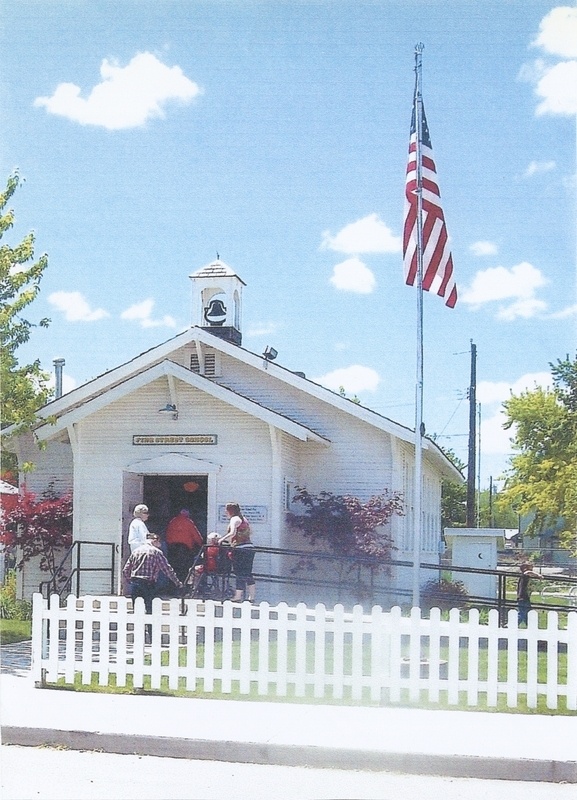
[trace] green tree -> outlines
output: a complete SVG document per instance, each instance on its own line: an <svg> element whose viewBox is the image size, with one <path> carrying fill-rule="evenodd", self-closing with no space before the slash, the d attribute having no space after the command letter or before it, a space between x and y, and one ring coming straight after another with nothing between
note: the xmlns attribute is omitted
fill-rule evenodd
<svg viewBox="0 0 577 800"><path fill-rule="evenodd" d="M29 340L34 324L21 316L25 308L33 302L40 290L40 282L48 262L46 253L34 262L34 235L31 231L15 248L3 243L0 247L0 397L2 407L2 427L15 423L19 432L31 426L35 420L37 409L49 400L52 393L47 384L49 375L42 370L39 360L23 365L19 364L17 349ZM6 210L7 205L20 183L19 173L15 172L8 179L5 191L0 194L0 240L14 226L14 210ZM3 467L14 467L9 454L2 451ZM49 319L41 319L37 324L45 328L49 323Z"/></svg>
<svg viewBox="0 0 577 800"><path fill-rule="evenodd" d="M447 480L443 480L441 486L441 522L442 530L447 527L464 527L466 523L466 511L467 489L466 484ZM465 464L456 455L451 448L442 448L437 441L437 444L450 461L461 471L465 468Z"/></svg>
<svg viewBox="0 0 577 800"><path fill-rule="evenodd" d="M491 501L489 488L480 492L479 501L479 511L480 527L488 527L512 529L517 529L519 525L519 518L517 512L512 508L510 504L501 499L501 494L495 489L493 490L492 503Z"/></svg>
<svg viewBox="0 0 577 800"><path fill-rule="evenodd" d="M554 386L552 390L538 388L510 398L504 404L507 420L505 427L514 431L513 448L516 452L511 458L504 490L499 497L499 505L508 504L523 516L531 515L533 519L528 529L528 534L536 534L561 519L565 525L563 540L574 545L577 526L577 357L573 362L568 357L551 365Z"/></svg>

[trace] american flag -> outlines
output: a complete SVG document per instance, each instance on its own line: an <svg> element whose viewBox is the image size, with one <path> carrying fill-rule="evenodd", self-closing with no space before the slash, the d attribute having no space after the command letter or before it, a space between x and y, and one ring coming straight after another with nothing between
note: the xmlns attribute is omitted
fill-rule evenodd
<svg viewBox="0 0 577 800"><path fill-rule="evenodd" d="M423 267L422 286L425 291L431 291L444 298L446 306L453 308L457 301L457 290L453 275L453 265L444 216L441 203L429 131L423 106L422 113L421 150L422 170L422 217ZM405 278L406 284L415 286L417 278L417 153L416 109L413 107L405 192L405 213L403 247Z"/></svg>

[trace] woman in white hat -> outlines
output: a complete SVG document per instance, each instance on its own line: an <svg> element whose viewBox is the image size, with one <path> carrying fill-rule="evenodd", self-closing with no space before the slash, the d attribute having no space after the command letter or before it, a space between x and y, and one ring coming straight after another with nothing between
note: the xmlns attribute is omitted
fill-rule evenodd
<svg viewBox="0 0 577 800"><path fill-rule="evenodd" d="M138 547L147 542L149 531L146 525L149 515L149 508L144 504L137 504L134 509L133 514L133 518L129 526L128 535L128 543L132 554Z"/></svg>

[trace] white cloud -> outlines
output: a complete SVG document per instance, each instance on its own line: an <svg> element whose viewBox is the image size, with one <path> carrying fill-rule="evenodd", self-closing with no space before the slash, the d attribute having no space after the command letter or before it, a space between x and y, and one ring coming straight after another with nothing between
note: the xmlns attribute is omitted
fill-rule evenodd
<svg viewBox="0 0 577 800"><path fill-rule="evenodd" d="M102 82L95 86L86 99L80 97L81 88L72 83L60 83L51 97L38 97L34 102L35 106L46 108L49 113L65 117L80 124L101 126L111 130L125 129L141 126L150 118L164 117L163 105L172 100L188 103L201 92L199 86L187 78L178 66L170 68L161 62L152 53L144 52L135 56L125 68L107 60L103 60L100 71Z"/></svg>
<svg viewBox="0 0 577 800"><path fill-rule="evenodd" d="M503 426L506 421L506 417L503 410L499 409L494 415L481 421L481 448L483 454L507 454L511 452L511 438L514 434L513 429L505 430Z"/></svg>
<svg viewBox="0 0 577 800"><path fill-rule="evenodd" d="M561 319L566 318L577 315L577 304L569 306L562 310L551 314L548 316L553 319Z"/></svg>
<svg viewBox="0 0 577 800"><path fill-rule="evenodd" d="M335 266L329 282L339 290L354 292L364 294L372 293L376 283L375 278L371 270L361 261L357 258L353 257Z"/></svg>
<svg viewBox="0 0 577 800"><path fill-rule="evenodd" d="M535 90L536 94L544 100L536 108L537 115L549 114L572 115L577 114L577 61L561 62L546 70L545 74L537 83Z"/></svg>
<svg viewBox="0 0 577 800"><path fill-rule="evenodd" d="M91 309L88 303L80 292L76 291L72 292L59 291L53 293L48 296L48 302L58 311L63 312L67 321L76 322L80 321L87 322L95 321L110 316L108 312L102 308L94 310Z"/></svg>
<svg viewBox="0 0 577 800"><path fill-rule="evenodd" d="M496 317L507 321L512 321L518 318L531 318L546 310L547 304L543 301L533 298L530 298L517 301L508 306L499 308Z"/></svg>
<svg viewBox="0 0 577 800"><path fill-rule="evenodd" d="M527 178L531 177L536 174L540 174L545 173L551 171L555 169L556 165L554 161L539 162L535 161L531 161L524 173L524 177Z"/></svg>
<svg viewBox="0 0 577 800"><path fill-rule="evenodd" d="M76 388L77 384L76 380L72 377L65 373L62 373L62 391L64 395ZM53 373L47 384L53 389L55 389L55 376Z"/></svg>
<svg viewBox="0 0 577 800"><path fill-rule="evenodd" d="M380 381L378 373L373 369L359 365L353 365L347 368L341 368L317 378L312 379L316 382L334 391L339 391L340 387L343 387L347 393L355 393L365 391L374 391L377 387Z"/></svg>
<svg viewBox="0 0 577 800"><path fill-rule="evenodd" d="M553 385L551 373L546 372L528 373L513 382L498 382L482 381L477 384L476 397L478 401L483 404L501 403L509 398L511 394L518 395L527 390L533 390L538 386L551 389Z"/></svg>
<svg viewBox="0 0 577 800"><path fill-rule="evenodd" d="M573 59L577 58L577 8L562 6L555 8L541 20L539 33L532 45L539 47L548 54L570 60L561 61L555 64L548 64L542 59L538 59L531 64L524 64L518 77L533 84L536 95L543 100L536 107L536 115L550 114L571 115L577 114L577 61Z"/></svg>
<svg viewBox="0 0 577 800"><path fill-rule="evenodd" d="M393 235L391 229L374 213L353 223L347 225L333 237L328 230L324 232L321 248L328 249L347 254L378 253L396 253L401 251L401 238Z"/></svg>
<svg viewBox="0 0 577 800"><path fill-rule="evenodd" d="M496 315L501 319L512 320L518 317L529 318L546 309L546 303L535 297L535 290L545 285L547 281L540 271L528 262L523 262L508 270L502 266L477 272L470 287L464 290L461 296L462 301L477 307L489 302L508 300L516 300L513 303L500 307Z"/></svg>
<svg viewBox="0 0 577 800"><path fill-rule="evenodd" d="M489 241L478 241L470 245L470 251L476 256L486 256L493 255L497 254L498 250L497 246L493 243Z"/></svg>
<svg viewBox="0 0 577 800"><path fill-rule="evenodd" d="M167 315L160 319L155 320L150 317L154 304L154 299L149 299L133 305L121 313L121 319L139 322L143 328L158 327L162 326L172 328L176 327L176 322L171 316Z"/></svg>
<svg viewBox="0 0 577 800"><path fill-rule="evenodd" d="M577 8L573 7L562 6L555 8L541 20L538 38L532 44L540 47L548 53L566 58L572 58L577 57Z"/></svg>

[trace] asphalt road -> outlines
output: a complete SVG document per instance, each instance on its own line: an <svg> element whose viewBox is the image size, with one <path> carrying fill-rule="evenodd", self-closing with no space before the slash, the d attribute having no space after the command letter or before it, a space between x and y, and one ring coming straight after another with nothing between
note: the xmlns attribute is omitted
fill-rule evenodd
<svg viewBox="0 0 577 800"><path fill-rule="evenodd" d="M319 800L482 800L505 797L509 800L576 800L576 785L469 779L368 772L228 763L56 749L41 747L1 746L1 795L3 800L177 800Z"/></svg>

